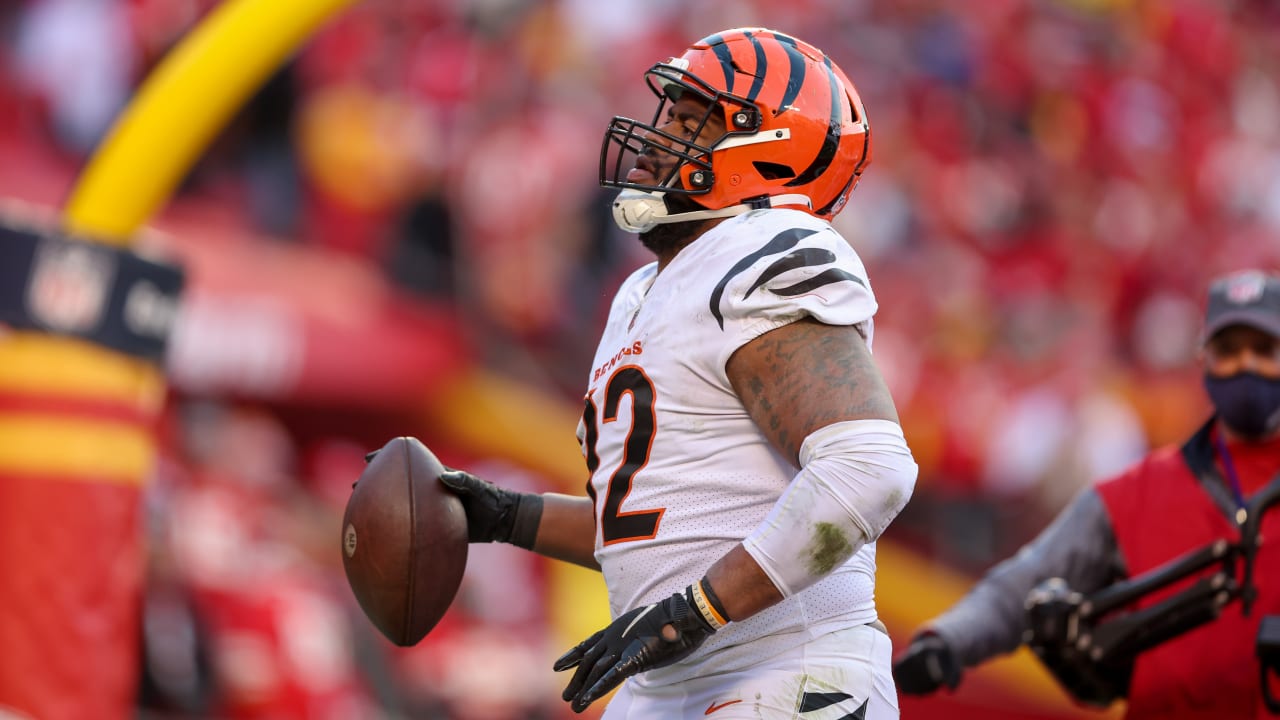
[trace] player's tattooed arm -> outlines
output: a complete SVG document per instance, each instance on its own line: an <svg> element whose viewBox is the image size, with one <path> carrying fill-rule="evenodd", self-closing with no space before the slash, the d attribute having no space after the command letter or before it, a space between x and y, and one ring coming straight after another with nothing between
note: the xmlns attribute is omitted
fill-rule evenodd
<svg viewBox="0 0 1280 720"><path fill-rule="evenodd" d="M797 466L802 444L812 433L833 423L872 419L898 422L897 413L886 385L859 330L850 326L831 326L807 318L775 329L744 345L730 357L727 369L730 381L751 417L775 446ZM742 545L737 546L709 568L706 577L724 604L730 618L738 621L780 601L784 595Z"/></svg>
<svg viewBox="0 0 1280 720"><path fill-rule="evenodd" d="M828 325L806 318L770 331L743 346L732 355L727 366L728 377L748 412L771 442L793 462L797 461L801 444L815 430L836 422L865 419L882 419L898 422L897 412L887 387L862 336L856 327Z"/></svg>

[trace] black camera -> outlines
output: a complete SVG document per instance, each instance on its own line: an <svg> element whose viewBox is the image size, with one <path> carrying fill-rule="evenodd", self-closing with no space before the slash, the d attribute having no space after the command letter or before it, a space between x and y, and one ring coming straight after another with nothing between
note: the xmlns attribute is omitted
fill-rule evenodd
<svg viewBox="0 0 1280 720"><path fill-rule="evenodd" d="M1233 543L1223 538L1199 549L1188 552L1138 576L1123 580L1086 596L1067 587L1064 581L1055 577L1038 585L1026 598L1028 627L1023 640L1067 691L1084 703L1103 707L1126 695L1135 659L1140 653L1217 619L1225 606L1238 600L1243 614L1248 617L1259 593L1254 581L1256 555L1261 543L1259 527L1266 510L1280 503L1280 483L1271 483L1253 498L1240 528L1240 541ZM1257 638L1256 651L1260 666L1262 695L1270 714L1280 715L1280 700L1273 696L1269 682L1273 674L1280 676L1280 615L1263 616ZM1195 581L1156 603L1134 610L1134 603L1161 589L1194 577Z"/></svg>

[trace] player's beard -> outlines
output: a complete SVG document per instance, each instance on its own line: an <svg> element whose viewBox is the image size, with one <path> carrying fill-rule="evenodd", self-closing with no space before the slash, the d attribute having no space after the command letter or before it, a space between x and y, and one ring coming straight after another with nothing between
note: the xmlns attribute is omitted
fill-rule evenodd
<svg viewBox="0 0 1280 720"><path fill-rule="evenodd" d="M691 220L682 222L675 222L656 225L651 229L639 234L640 241L649 250L659 256L670 256L698 237L705 220ZM664 197L669 216L706 209L692 200L689 196L681 194L669 194Z"/></svg>

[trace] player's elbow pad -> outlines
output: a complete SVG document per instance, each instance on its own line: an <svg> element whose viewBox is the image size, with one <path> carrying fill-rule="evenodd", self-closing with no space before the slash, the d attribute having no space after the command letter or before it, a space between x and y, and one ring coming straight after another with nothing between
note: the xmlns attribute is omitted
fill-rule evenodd
<svg viewBox="0 0 1280 720"><path fill-rule="evenodd" d="M800 453L801 470L762 523L745 541L743 545L786 598L809 586L848 560L860 547L878 538L909 500L919 471L898 424L887 420L841 421L817 430L804 440Z"/></svg>

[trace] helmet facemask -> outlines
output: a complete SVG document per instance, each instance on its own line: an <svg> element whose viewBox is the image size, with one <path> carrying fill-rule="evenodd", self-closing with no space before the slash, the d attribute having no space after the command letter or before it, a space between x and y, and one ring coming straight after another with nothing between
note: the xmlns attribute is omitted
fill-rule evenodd
<svg viewBox="0 0 1280 720"><path fill-rule="evenodd" d="M659 100L653 119L648 124L625 117L614 117L607 129L601 154L600 181L603 186L652 192L698 195L708 193L715 180L712 165L712 153L726 138L753 134L760 126L760 110L754 103L733 95L721 92L676 66L679 60L653 66L646 74L646 81ZM664 116L670 106L678 101L689 92L705 103L705 110L692 133L693 141L659 129L668 123ZM625 175L647 152L656 168L674 162L653 184L628 181ZM720 114L727 130L707 146L695 142L715 114Z"/></svg>
<svg viewBox="0 0 1280 720"><path fill-rule="evenodd" d="M615 205L615 215L624 229L641 232L655 224L738 214L742 210L669 214L665 199L668 194L696 196L710 192L716 180L712 160L714 152L736 138L754 135L760 124L760 108L743 98L716 90L709 84L681 69L679 59L653 66L646 74L646 82L659 100L653 119L648 123L620 116L613 118L606 131L600 157L600 184L620 189L620 201L641 204L646 221L640 223L624 220ZM660 129L669 123L665 116L669 108L689 94L702 101L705 109L687 138ZM697 142L706 126L718 114L727 130L706 144ZM653 182L637 182L626 178L630 170L641 165L641 156L646 156L643 164L655 169Z"/></svg>

